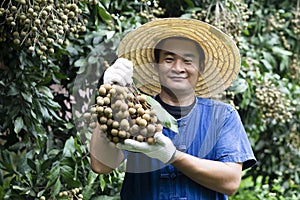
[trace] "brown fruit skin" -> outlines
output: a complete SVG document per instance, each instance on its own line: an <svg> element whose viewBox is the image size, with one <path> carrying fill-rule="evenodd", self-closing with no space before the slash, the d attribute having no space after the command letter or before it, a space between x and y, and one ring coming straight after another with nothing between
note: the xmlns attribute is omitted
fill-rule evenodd
<svg viewBox="0 0 300 200"><path fill-rule="evenodd" d="M146 127L147 125L147 121L144 119L140 119L138 123L141 127Z"/></svg>
<svg viewBox="0 0 300 200"><path fill-rule="evenodd" d="M96 128L97 124L96 122L91 122L89 125L89 127L93 129Z"/></svg>
<svg viewBox="0 0 300 200"><path fill-rule="evenodd" d="M142 128L139 133L141 133L139 134L143 136L146 137L148 132L147 129L148 128Z"/></svg>
<svg viewBox="0 0 300 200"><path fill-rule="evenodd" d="M156 126L153 124L148 124L147 129L149 134L150 133L154 133L156 129Z"/></svg>
<svg viewBox="0 0 300 200"><path fill-rule="evenodd" d="M112 89L112 85L110 84L104 84L103 87L108 91L110 91Z"/></svg>
<svg viewBox="0 0 300 200"><path fill-rule="evenodd" d="M136 138L137 141L142 142L144 141L144 137L142 135L138 135Z"/></svg>
<svg viewBox="0 0 300 200"><path fill-rule="evenodd" d="M120 138L125 138L127 135L126 131L120 131L119 130L118 135Z"/></svg>
<svg viewBox="0 0 300 200"><path fill-rule="evenodd" d="M140 95L137 97L139 102L141 103L145 103L146 101L146 97L144 95Z"/></svg>
<svg viewBox="0 0 300 200"><path fill-rule="evenodd" d="M112 129L111 132L112 137L113 136L117 136L119 131L116 129Z"/></svg>
<svg viewBox="0 0 300 200"><path fill-rule="evenodd" d="M150 121L151 119L150 115L146 113L147 114L143 114L142 118L146 120L146 121Z"/></svg>
<svg viewBox="0 0 300 200"><path fill-rule="evenodd" d="M149 137L148 139L147 137L147 142L149 145L153 145L155 142L154 138L153 137Z"/></svg>
<svg viewBox="0 0 300 200"><path fill-rule="evenodd" d="M119 141L119 137L116 136L112 138L112 140L114 143L118 143Z"/></svg>
<svg viewBox="0 0 300 200"><path fill-rule="evenodd" d="M163 126L161 124L157 124L156 128L156 132L161 132L163 130Z"/></svg>
<svg viewBox="0 0 300 200"><path fill-rule="evenodd" d="M106 91L105 87L101 86L100 86L99 90L98 90L100 95L102 96L106 96Z"/></svg>

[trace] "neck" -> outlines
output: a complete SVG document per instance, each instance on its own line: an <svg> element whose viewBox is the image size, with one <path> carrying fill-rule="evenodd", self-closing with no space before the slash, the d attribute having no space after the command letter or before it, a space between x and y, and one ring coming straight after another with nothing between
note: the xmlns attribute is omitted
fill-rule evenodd
<svg viewBox="0 0 300 200"><path fill-rule="evenodd" d="M188 106L194 103L195 99L195 94L193 93L176 94L167 92L162 90L160 94L160 96L161 100L167 104L171 105L172 106Z"/></svg>

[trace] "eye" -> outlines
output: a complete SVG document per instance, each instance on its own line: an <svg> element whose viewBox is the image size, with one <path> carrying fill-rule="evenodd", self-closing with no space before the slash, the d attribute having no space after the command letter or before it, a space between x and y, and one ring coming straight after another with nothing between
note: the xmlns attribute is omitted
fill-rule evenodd
<svg viewBox="0 0 300 200"><path fill-rule="evenodd" d="M189 58L185 58L184 61L185 64L190 65L193 63L193 60Z"/></svg>
<svg viewBox="0 0 300 200"><path fill-rule="evenodd" d="M167 63L170 63L174 61L174 58L170 56L166 57L165 57L164 61Z"/></svg>

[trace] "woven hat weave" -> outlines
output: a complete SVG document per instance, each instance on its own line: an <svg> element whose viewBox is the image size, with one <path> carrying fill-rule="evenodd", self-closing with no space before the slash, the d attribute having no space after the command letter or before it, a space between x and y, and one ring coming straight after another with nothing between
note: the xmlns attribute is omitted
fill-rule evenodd
<svg viewBox="0 0 300 200"><path fill-rule="evenodd" d="M239 71L240 65L240 56L239 51L235 43L227 35L216 28L206 23L192 19L167 18L163 19L158 19L145 24L127 34L121 42L118 49L118 57L126 58L132 61L134 66L134 79L139 90L150 95L157 95L160 91L160 86L158 76L154 66L155 61L154 54L154 47L163 39L171 37L184 37L195 41L203 48L205 56L205 69L201 74L195 89L196 96L205 97L211 97L223 91L230 86L232 82L236 77Z"/></svg>

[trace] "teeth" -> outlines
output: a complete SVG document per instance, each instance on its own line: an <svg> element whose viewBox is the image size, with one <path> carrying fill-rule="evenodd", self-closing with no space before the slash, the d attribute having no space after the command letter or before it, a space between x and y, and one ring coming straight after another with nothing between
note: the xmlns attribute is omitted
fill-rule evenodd
<svg viewBox="0 0 300 200"><path fill-rule="evenodd" d="M98 91L98 95L96 98L96 104L92 106L88 112L84 114L84 118L89 124L89 128L95 128L98 122L101 131L105 134L108 140L114 143L123 142L127 137L141 142L146 142L149 144L154 144L154 133L162 130L161 122L158 121L156 114L151 108L151 107L147 102L145 96L140 94L140 93L135 87L129 86L124 87L113 84L104 84L99 87Z"/></svg>

